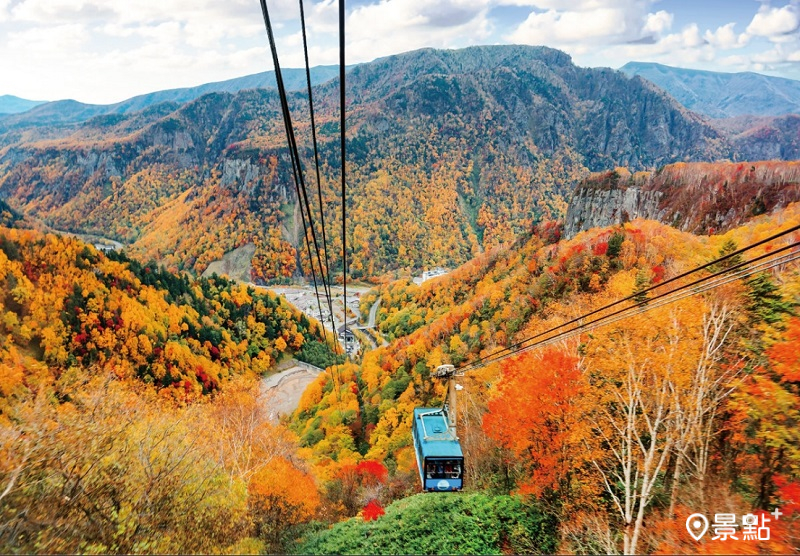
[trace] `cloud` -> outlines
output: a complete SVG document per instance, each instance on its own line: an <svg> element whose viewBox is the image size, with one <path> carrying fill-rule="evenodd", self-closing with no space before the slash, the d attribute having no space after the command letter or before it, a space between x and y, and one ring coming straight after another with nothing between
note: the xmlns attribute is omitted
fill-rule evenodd
<svg viewBox="0 0 800 556"><path fill-rule="evenodd" d="M661 10L655 13L649 13L646 17L643 32L659 35L671 29L674 17L672 13Z"/></svg>
<svg viewBox="0 0 800 556"><path fill-rule="evenodd" d="M44 54L46 58L52 56L59 58L68 57L70 52L78 49L88 41L85 24L67 24L49 28L46 33L42 33L40 29L36 28L10 33L7 42L7 47L10 51L36 55Z"/></svg>
<svg viewBox="0 0 800 556"><path fill-rule="evenodd" d="M384 0L380 2L355 7L348 16L346 24L348 40L347 63L361 62L396 53L427 47L450 48L480 43L490 37L492 26L487 15L491 4L484 0L447 0L433 4L427 0ZM338 59L335 49L329 49L324 61L319 63L335 63ZM321 10L330 10L328 3L324 3Z"/></svg>
<svg viewBox="0 0 800 556"><path fill-rule="evenodd" d="M601 8L586 12L567 11L561 12L552 9L542 13L533 12L528 17L508 38L513 42L519 42L529 44L562 45L592 42L601 42L608 39L625 36L626 27L624 19L624 13L617 9L609 8Z"/></svg>
<svg viewBox="0 0 800 556"><path fill-rule="evenodd" d="M746 33L737 34L734 30L735 22L732 22L725 25L718 27L716 31L706 30L703 36L706 41L713 46L725 50L729 49L740 48L746 46L750 40L751 36Z"/></svg>
<svg viewBox="0 0 800 556"><path fill-rule="evenodd" d="M650 0L580 0L574 3L561 0L508 0L517 4L526 4L534 8L523 23L505 36L509 41L530 44L541 44L565 48L574 53L588 50L598 45L634 43L645 44L655 43L672 28L674 15L666 10L650 11L654 2Z"/></svg>
<svg viewBox="0 0 800 556"><path fill-rule="evenodd" d="M800 9L795 5L791 4L778 8L764 4L755 15L745 31L749 34L774 39L793 32L800 28Z"/></svg>
<svg viewBox="0 0 800 556"><path fill-rule="evenodd" d="M97 21L114 17L115 11L105 3L88 0L23 0L11 9L11 15L13 20L50 24L54 23L81 22Z"/></svg>
<svg viewBox="0 0 800 556"><path fill-rule="evenodd" d="M748 18L725 24L725 19L708 28L691 23L693 12L673 13L657 0L354 0L347 3L347 63L356 63L423 47L456 48L477 44L505 42L553 46L567 51L581 65L619 66L630 60L653 60L673 65L716 64L735 69L776 68L798 63L799 0L782 7L754 3ZM69 95L87 101L113 102L146 91L204 83L272 69L259 3L252 0L162 0L131 2L100 0L0 0L0 53L0 72L21 96L33 98ZM311 65L338 63L338 0L305 0ZM268 0L283 67L301 67L303 63L297 0ZM519 19L494 17L489 14L508 8ZM738 57L722 55L745 46ZM689 22L677 30L675 21L685 21ZM671 10L685 9L676 2Z"/></svg>

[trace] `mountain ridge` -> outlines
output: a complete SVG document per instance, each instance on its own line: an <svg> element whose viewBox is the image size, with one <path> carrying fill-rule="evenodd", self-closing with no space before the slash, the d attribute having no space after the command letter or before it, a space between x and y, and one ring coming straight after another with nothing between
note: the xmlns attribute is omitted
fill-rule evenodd
<svg viewBox="0 0 800 556"><path fill-rule="evenodd" d="M46 103L48 101L39 101L22 98L12 95L4 94L6 95L0 95L0 117L4 115L24 112L38 105Z"/></svg>
<svg viewBox="0 0 800 556"><path fill-rule="evenodd" d="M541 220L562 217L573 186L589 172L627 166L639 171L678 161L730 159L737 155L727 136L648 81L611 70L576 67L566 53L545 47L499 46L448 51L428 49L388 57L352 68L348 80L348 215L348 253L354 278L369 278L388 272L407 272L427 266L454 266L495 245L510 242ZM55 128L25 128L0 134L0 195L16 210L62 230L91 232L129 244L137 256L157 259L172 268L202 272L210 262L247 243L256 244L253 281L286 279L308 265L296 236L285 232L294 229L300 206L292 184L282 121L275 91L251 89L234 93L211 93L184 105L158 104L138 113L100 116L78 125ZM338 216L338 86L335 80L316 86L315 99L326 220L330 225L332 264L340 270L341 226ZM307 101L301 93L290 93L289 99L305 165L311 160Z"/></svg>
<svg viewBox="0 0 800 556"><path fill-rule="evenodd" d="M65 99L48 102L25 101L37 103L24 110L20 110L14 114L2 114L3 104L0 104L0 130L30 125L72 124L86 121L94 117L112 114L127 114L143 110L158 104L165 103L180 105L197 99L206 94L218 92L234 93L248 89L276 89L275 71L266 71L240 77L188 87L162 90L138 95L113 104L99 104L85 103L71 99ZM294 91L306 88L306 78L305 69L284 68L282 72L287 90ZM322 65L310 69L312 86L319 84L338 76L338 66Z"/></svg>
<svg viewBox="0 0 800 556"><path fill-rule="evenodd" d="M652 82L666 91L688 108L713 118L725 118L748 115L761 116L781 116L791 113L800 113L800 81L784 78L768 76L752 72L725 73L675 67L651 62L629 62L619 69L627 75L638 75Z"/></svg>

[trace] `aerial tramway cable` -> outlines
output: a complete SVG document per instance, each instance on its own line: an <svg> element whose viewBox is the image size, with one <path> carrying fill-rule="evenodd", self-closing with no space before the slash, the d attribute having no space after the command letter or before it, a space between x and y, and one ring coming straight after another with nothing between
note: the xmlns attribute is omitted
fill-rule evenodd
<svg viewBox="0 0 800 556"><path fill-rule="evenodd" d="M778 233L682 273L664 281L623 298L539 333L514 343L493 354L482 357L465 367L470 370L482 366L490 359L494 360L500 355L506 352L512 356L524 344L590 317L655 290L731 259L755 248L775 240L786 235L800 230L799 224ZM747 261L708 276L698 282L702 282L736 268L740 268L744 265L765 258L766 254L751 261ZM652 298L651 301L659 298L678 290L673 290ZM630 308L629 307L602 318L607 318L615 315ZM771 252L771 254L784 251L787 247ZM681 289L691 286L692 284L678 288Z"/></svg>
<svg viewBox="0 0 800 556"><path fill-rule="evenodd" d="M307 40L303 0L299 0L300 15L304 54L307 87L309 100L309 108L317 187L322 236L322 244L324 255L326 274L328 278L326 289L326 297L330 316L332 332L335 338L336 330L333 316L332 295L331 290L332 284L327 246L327 242L320 170L314 108Z"/></svg>
<svg viewBox="0 0 800 556"><path fill-rule="evenodd" d="M266 0L260 0L263 16L271 51L280 101L289 148L289 152L298 200L301 204L301 218L306 246L309 257L309 263L311 267L312 277L320 318L320 325L324 322L317 283L312 251L308 238L308 230L302 204L304 197L308 211L314 245L320 267L321 280L325 283L325 276L323 271L309 206L307 198L300 160L293 129L286 93L279 62L277 50ZM335 342L335 330L333 336Z"/></svg>
<svg viewBox="0 0 800 556"><path fill-rule="evenodd" d="M343 287L343 298L345 343L346 345L347 317L347 261L346 238L346 143L345 108L346 94L345 87L346 83L345 72L345 0L339 0L339 58L340 112L340 140L341 162L342 232Z"/></svg>
<svg viewBox="0 0 800 556"><path fill-rule="evenodd" d="M790 253L781 257L775 257L780 253L800 246L800 242L794 242L754 258L734 265L664 293L621 309L588 322L583 322L586 318L618 305L625 301L629 301L645 293L730 259L742 253L800 229L798 225L688 271L657 285L644 290L517 342L497 352L483 357L459 370L464 373L531 349L559 341L593 328L621 320L633 314L650 310L713 289L722 285L798 259L800 254ZM580 323L580 325L547 338L542 337L572 324ZM725 278L704 284L721 276ZM538 338L543 338L532 344L527 343ZM752 263L760 263L754 267L748 268Z"/></svg>

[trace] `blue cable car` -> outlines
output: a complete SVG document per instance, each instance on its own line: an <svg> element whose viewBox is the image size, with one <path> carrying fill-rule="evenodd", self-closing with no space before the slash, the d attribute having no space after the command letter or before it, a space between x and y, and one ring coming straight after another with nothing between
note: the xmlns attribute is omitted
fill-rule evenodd
<svg viewBox="0 0 800 556"><path fill-rule="evenodd" d="M414 417L412 433L420 477L423 490L431 492L457 491L462 489L463 479L464 460L462 450L454 429L448 421L447 410L443 408L416 408L414 412Z"/></svg>

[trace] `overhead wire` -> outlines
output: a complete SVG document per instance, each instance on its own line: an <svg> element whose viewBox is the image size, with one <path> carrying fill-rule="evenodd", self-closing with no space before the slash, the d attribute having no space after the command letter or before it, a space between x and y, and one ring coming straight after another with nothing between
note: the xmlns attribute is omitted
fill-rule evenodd
<svg viewBox="0 0 800 556"><path fill-rule="evenodd" d="M345 0L339 0L338 12L339 18L339 66L340 106L340 145L341 167L341 191L342 213L342 249L343 271L343 300L345 343L346 348L347 316L347 252L346 229L346 126L345 118L346 112L346 103L345 51Z"/></svg>
<svg viewBox="0 0 800 556"><path fill-rule="evenodd" d="M776 257L780 253L800 246L800 241L796 241L747 261L742 262L684 285L609 314L587 322L580 321L620 302L615 302L597 310L587 313L555 327L516 343L513 350L504 349L484 357L462 368L458 372L468 372L478 368L530 350L564 340L592 329L619 321L632 315L642 313L714 289L723 285L799 259L800 253L796 252ZM734 252L681 275L687 276L720 261L727 260L739 253ZM540 339L532 344L523 345L536 338L540 338L561 328L580 322L579 325L550 337ZM772 236L773 239L791 233L795 229L791 229ZM629 300L641 294L646 290L624 299ZM748 250L758 245L754 244L740 251ZM754 262L759 264L750 267Z"/></svg>
<svg viewBox="0 0 800 556"><path fill-rule="evenodd" d="M308 238L308 230L302 204L305 196L307 209L308 204L300 159L294 134L285 86L282 76L276 44L268 8L266 0L260 0L262 12L270 46L285 129L289 146L289 152L298 200L301 205L301 220L303 228L303 233L309 258L313 282L320 318L320 325L324 322L317 283L312 251ZM319 252L311 218L310 208L308 212L312 235L314 239L315 248L319 261ZM324 276L320 261L320 273L324 285Z"/></svg>
<svg viewBox="0 0 800 556"><path fill-rule="evenodd" d="M303 0L299 0L300 17L304 55L306 79L309 102L309 107L315 170L316 176L323 249L327 282L323 281L330 318L332 333L335 340L336 332L333 311L332 294L331 290L332 284L327 244L325 217L322 193L322 186L317 139L313 96L311 79L304 8Z"/></svg>
<svg viewBox="0 0 800 556"><path fill-rule="evenodd" d="M503 352L512 352L518 347L523 344L595 315L658 289L687 277L693 274L707 269L736 257L746 252L784 236L800 230L800 224L798 224L745 247L739 249L668 279L599 308L527 338L518 341L502 349L491 357ZM473 362L469 365L479 365L490 356L488 355Z"/></svg>
<svg viewBox="0 0 800 556"><path fill-rule="evenodd" d="M778 266L800 259L800 253L795 252L778 257L774 260L765 262L754 269L743 269L729 276L724 276L717 281L704 285L700 288L690 290L686 292L682 292L675 296L662 299L653 304L644 301L630 308L629 314L621 314L609 319L603 318L574 328L561 333L553 337L543 339L533 344L524 347L512 354L500 357L498 361L512 355L520 354L535 348L542 347L565 340L592 330L599 327L618 322L635 314L639 314L697 295L707 292L722 286L765 271Z"/></svg>

